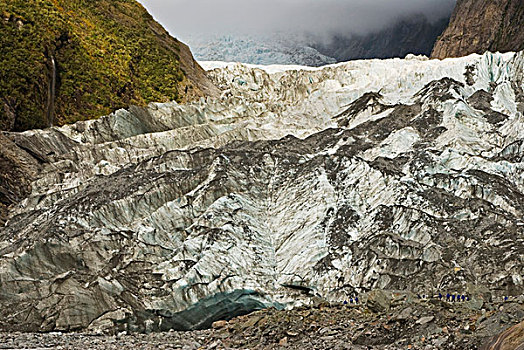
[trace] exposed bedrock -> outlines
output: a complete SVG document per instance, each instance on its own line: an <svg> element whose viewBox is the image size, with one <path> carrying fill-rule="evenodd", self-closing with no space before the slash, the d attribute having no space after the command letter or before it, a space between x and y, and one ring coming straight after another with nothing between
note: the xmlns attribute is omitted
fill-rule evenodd
<svg viewBox="0 0 524 350"><path fill-rule="evenodd" d="M524 49L524 2L520 0L458 0L451 18L449 25L437 40L433 49L432 56L436 58L456 57L468 55L472 53L482 53L486 51L498 52L519 51Z"/></svg>

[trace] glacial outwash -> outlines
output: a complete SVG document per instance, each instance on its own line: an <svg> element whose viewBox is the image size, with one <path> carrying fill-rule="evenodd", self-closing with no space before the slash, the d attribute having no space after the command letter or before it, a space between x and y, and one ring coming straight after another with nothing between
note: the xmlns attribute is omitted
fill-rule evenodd
<svg viewBox="0 0 524 350"><path fill-rule="evenodd" d="M338 302L377 289L427 294L458 293L470 296L470 307L480 308L487 297L516 296L523 291L524 219L524 52L517 53L473 55L461 58L440 60L409 56L405 59L355 61L318 68L244 65L202 62L212 82L221 89L221 95L186 104L158 103L121 110L100 119L21 133L3 132L0 137L0 223L0 329L10 331L149 331L202 329L214 322L271 306L279 308L310 303L315 298Z"/></svg>

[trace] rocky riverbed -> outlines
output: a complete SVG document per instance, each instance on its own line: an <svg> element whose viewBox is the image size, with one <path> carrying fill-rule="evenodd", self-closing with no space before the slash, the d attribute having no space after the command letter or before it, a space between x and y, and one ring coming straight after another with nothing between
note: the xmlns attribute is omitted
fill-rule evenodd
<svg viewBox="0 0 524 350"><path fill-rule="evenodd" d="M502 331L508 329L524 319L524 309L523 300L487 303L481 306L475 302L453 303L442 301L437 298L421 299L414 295L378 292L359 304L329 303L317 300L314 304L287 310L266 309L225 321L216 321L211 329L186 332L169 332L142 334L138 333L130 334L123 332L111 335L104 335L89 333L0 333L0 349L223 349L390 349L468 349L479 349ZM523 342L524 338L521 332L510 333L510 340ZM515 349L515 347L502 347L488 349Z"/></svg>

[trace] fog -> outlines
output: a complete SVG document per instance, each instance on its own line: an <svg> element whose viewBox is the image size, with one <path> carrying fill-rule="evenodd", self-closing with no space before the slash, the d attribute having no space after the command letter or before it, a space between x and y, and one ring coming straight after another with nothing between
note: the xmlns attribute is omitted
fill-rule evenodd
<svg viewBox="0 0 524 350"><path fill-rule="evenodd" d="M450 15L456 0L139 0L173 35L182 39L188 36L206 34L249 33L263 34L275 32L306 33L319 35L346 34L364 34L382 29L401 17L417 14L424 15L430 20L436 20Z"/></svg>

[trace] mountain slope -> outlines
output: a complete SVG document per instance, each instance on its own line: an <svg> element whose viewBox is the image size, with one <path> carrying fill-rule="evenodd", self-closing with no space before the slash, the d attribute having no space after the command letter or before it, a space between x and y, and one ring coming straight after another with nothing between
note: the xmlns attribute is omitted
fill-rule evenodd
<svg viewBox="0 0 524 350"><path fill-rule="evenodd" d="M465 56L474 53L482 53L486 51L497 52L519 51L524 49L524 2L520 0L458 0L449 25L436 43L431 57L440 58Z"/></svg>
<svg viewBox="0 0 524 350"><path fill-rule="evenodd" d="M341 36L336 36L330 40L325 42L318 42L314 47L323 54L334 58L339 62L357 59L380 58L404 57L408 54L421 54L429 56L436 40L446 27L448 23L448 18L444 18L432 23L427 20L423 15L404 18L394 23L390 26L378 32L365 35Z"/></svg>
<svg viewBox="0 0 524 350"><path fill-rule="evenodd" d="M468 307L481 309L487 296L521 295L524 248L524 92L524 53L514 54L486 54L446 60L401 59L356 61L321 68L261 67L220 63L208 75L223 92L220 98L184 105L169 103L119 111L109 116L59 128L4 134L0 151L4 164L14 164L2 191L5 223L0 229L0 329L37 331L90 329L96 331L142 331L203 328L215 321L269 306L279 307L311 302L316 296L339 302L377 288L431 295L451 293L471 296ZM27 179L22 190L16 187L19 176Z"/></svg>
<svg viewBox="0 0 524 350"><path fill-rule="evenodd" d="M139 3L133 0L99 1L31 0L0 0L0 47L4 53L0 58L0 130L23 130L67 123L96 117L107 114L116 109L133 104L143 105L152 101L184 100L216 92L192 57L186 46L170 36L147 12Z"/></svg>

